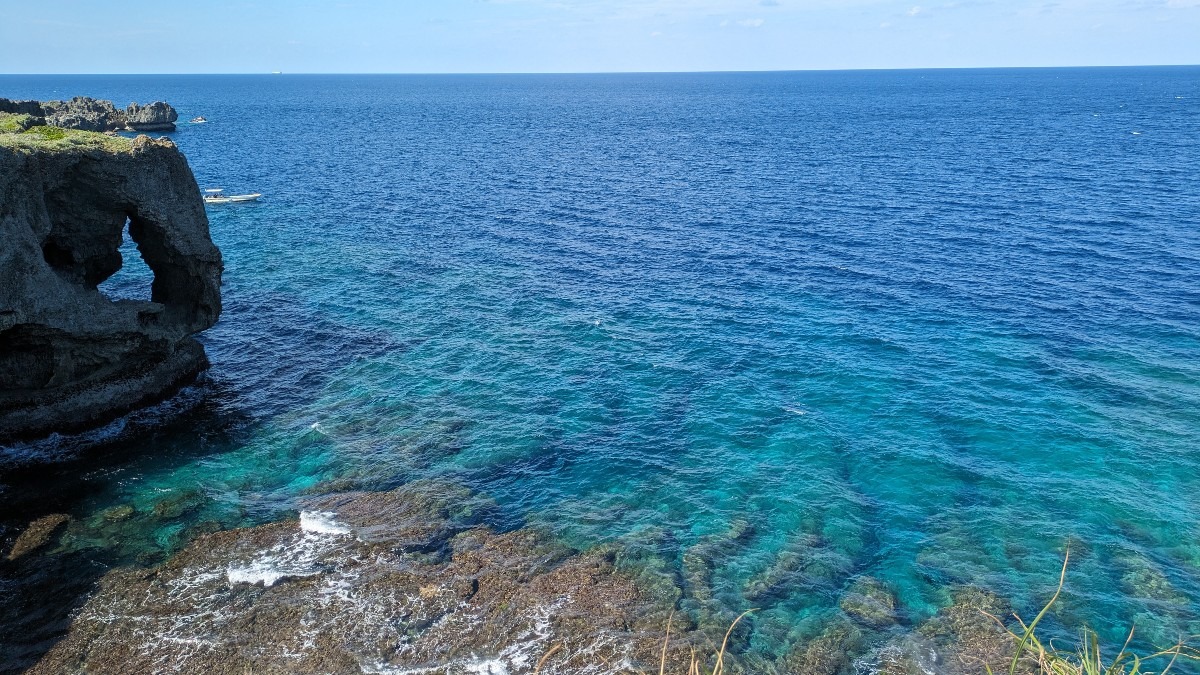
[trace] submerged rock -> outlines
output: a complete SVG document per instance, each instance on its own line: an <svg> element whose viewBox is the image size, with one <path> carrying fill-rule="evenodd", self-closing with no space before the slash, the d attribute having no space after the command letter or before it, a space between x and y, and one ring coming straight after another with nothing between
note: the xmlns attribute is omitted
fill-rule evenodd
<svg viewBox="0 0 1200 675"><path fill-rule="evenodd" d="M932 618L921 626L917 632L930 641L929 649L937 651L947 673L967 675L973 673L985 672L988 666L996 672L1006 671L1013 652L1013 637L991 617L1002 619L1011 614L1009 604L993 593L974 587L965 587L954 593L953 604L941 610ZM1023 664L1017 669L1022 675L1035 672L1029 664Z"/></svg>
<svg viewBox="0 0 1200 675"><path fill-rule="evenodd" d="M385 493L355 493L315 499L300 519L202 536L164 564L151 570L110 570L72 624L69 633L30 672L144 673L177 670L184 672L331 673L390 672L439 673L530 673L546 654L541 673L602 673L657 669L669 609L615 569L608 555L567 550L534 529L500 533L475 525L478 501L447 484L429 483ZM691 643L677 621L668 655L672 663L687 663Z"/></svg>
<svg viewBox="0 0 1200 675"><path fill-rule="evenodd" d="M12 562L48 544L58 530L71 520L70 516L63 514L50 514L34 521L19 535L7 557Z"/></svg>
<svg viewBox="0 0 1200 675"><path fill-rule="evenodd" d="M198 509L203 505L206 498L200 490L194 489L189 489L175 492L154 504L152 511L155 518L162 520L173 520Z"/></svg>
<svg viewBox="0 0 1200 675"><path fill-rule="evenodd" d="M852 655L861 650L863 643L863 635L859 629L844 619L833 623L815 639L799 644L783 657L780 671L788 675L838 675L852 672Z"/></svg>
<svg viewBox="0 0 1200 675"><path fill-rule="evenodd" d="M678 568L670 562L677 558L678 547L671 533L664 528L652 527L632 534L610 545L602 546L599 550L612 558L617 569L635 580L642 589L668 606L675 606L682 597L682 585ZM675 621L686 621L688 617L678 616Z"/></svg>
<svg viewBox="0 0 1200 675"><path fill-rule="evenodd" d="M991 592L973 587L962 587L954 593L953 602L923 623L915 631L896 634L855 661L852 669L841 671L847 673L872 673L878 675L980 675L987 672L1008 673L1015 646L1014 638L996 622L1010 615L1008 604ZM1017 675L1034 675L1039 672L1036 663L1029 657L1017 664Z"/></svg>
<svg viewBox="0 0 1200 675"><path fill-rule="evenodd" d="M801 533L793 538L769 565L751 577L743 587L743 596L749 601L760 604L769 604L800 588L830 591L849 577L853 566L851 560L845 555L832 547L819 535Z"/></svg>
<svg viewBox="0 0 1200 675"><path fill-rule="evenodd" d="M352 528L357 538L364 541L385 543L398 550L429 552L443 547L452 535L483 523L486 517L494 511L494 503L473 493L457 483L441 480L421 480L410 483L402 490L386 492L352 492L307 498L304 505L313 514L336 512L340 527ZM317 515L310 517L310 527L319 527Z"/></svg>
<svg viewBox="0 0 1200 675"><path fill-rule="evenodd" d="M720 560L727 557L734 551L744 546L756 533L751 521L736 518L725 533L704 536L696 544L685 551L682 558L683 576L688 596L700 602L707 602L713 600L713 590L712 586L714 569Z"/></svg>
<svg viewBox="0 0 1200 675"><path fill-rule="evenodd" d="M1188 597L1177 590L1160 567L1147 558L1133 554L1116 556L1114 562L1123 570L1120 582L1122 590L1127 596L1182 606L1186 606L1189 602Z"/></svg>
<svg viewBox="0 0 1200 675"><path fill-rule="evenodd" d="M757 531L749 520L738 518L733 521L725 532L704 536L693 546L684 551L682 558L682 574L685 596L682 607L690 613L690 619L711 643L720 644L728 628L734 627L728 638L731 651L738 652L746 648L753 630L754 617L748 616L738 620L738 612L715 597L714 578L716 568L750 541Z"/></svg>
<svg viewBox="0 0 1200 675"><path fill-rule="evenodd" d="M108 522L118 522L126 520L134 516L136 511L133 506L126 504L122 504L105 509L100 515L102 520Z"/></svg>
<svg viewBox="0 0 1200 675"><path fill-rule="evenodd" d="M894 640L883 648L875 651L867 661L869 665L867 671L877 675L929 675L933 673L941 675L982 675L988 671L962 670L944 662L940 653L929 640L918 635L907 635L897 640Z"/></svg>
<svg viewBox="0 0 1200 675"><path fill-rule="evenodd" d="M839 603L842 610L855 621L872 628L884 628L897 622L895 596L883 582L871 577L860 577L852 586Z"/></svg>
<svg viewBox="0 0 1200 675"><path fill-rule="evenodd" d="M78 430L104 423L137 407L164 398L207 366L204 350L191 335L212 326L220 315L221 256L210 237L203 202L187 161L171 141L140 137L133 142L89 134L40 143L21 134L0 134L0 351L0 441ZM154 278L149 299L113 302L97 288L124 264L119 250L126 224Z"/></svg>

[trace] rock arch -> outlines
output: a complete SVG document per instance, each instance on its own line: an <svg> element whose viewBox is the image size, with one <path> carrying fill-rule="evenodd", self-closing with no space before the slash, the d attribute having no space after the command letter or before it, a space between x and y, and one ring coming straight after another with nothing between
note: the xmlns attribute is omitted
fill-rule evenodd
<svg viewBox="0 0 1200 675"><path fill-rule="evenodd" d="M183 155L167 140L151 140L143 135L126 150L75 149L19 150L0 146L0 440L94 425L170 393L207 366L204 351L191 335L214 325L220 314L221 255L211 239L199 189ZM125 224L154 276L149 300L111 302L96 287L122 267L120 248Z"/></svg>

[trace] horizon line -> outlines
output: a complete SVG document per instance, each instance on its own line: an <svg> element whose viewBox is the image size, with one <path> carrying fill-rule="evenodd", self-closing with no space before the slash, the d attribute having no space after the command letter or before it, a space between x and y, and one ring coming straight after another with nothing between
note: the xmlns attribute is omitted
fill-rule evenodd
<svg viewBox="0 0 1200 675"><path fill-rule="evenodd" d="M509 75L635 75L702 74L761 74L839 72L875 72L995 70L1041 70L1147 68L1189 68L1200 67L1200 63L1160 63L1156 64L1075 65L1017 66L933 66L899 67L820 68L691 70L593 70L571 71L296 71L170 72L104 72L0 73L0 77L75 76L223 76L242 75L246 76L279 75L351 75L456 76Z"/></svg>

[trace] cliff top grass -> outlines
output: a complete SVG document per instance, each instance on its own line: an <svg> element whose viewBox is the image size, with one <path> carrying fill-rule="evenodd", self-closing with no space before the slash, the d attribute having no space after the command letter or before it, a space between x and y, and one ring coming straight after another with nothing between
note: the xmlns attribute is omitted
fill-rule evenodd
<svg viewBox="0 0 1200 675"><path fill-rule="evenodd" d="M33 125L38 119L28 115L0 113L0 146L28 152L36 150L54 152L76 149L94 150L103 150L111 152L124 152L132 149L132 141L126 137L106 135L102 133L65 129L57 127L41 125Z"/></svg>

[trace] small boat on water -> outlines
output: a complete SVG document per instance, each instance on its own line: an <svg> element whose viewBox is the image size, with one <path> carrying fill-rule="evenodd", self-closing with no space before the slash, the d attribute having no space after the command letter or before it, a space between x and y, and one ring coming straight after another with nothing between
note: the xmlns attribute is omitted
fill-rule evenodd
<svg viewBox="0 0 1200 675"><path fill-rule="evenodd" d="M203 200L207 204L224 204L256 201L263 195L260 193L253 193L241 195L225 195L223 189L218 188L204 190Z"/></svg>
<svg viewBox="0 0 1200 675"><path fill-rule="evenodd" d="M190 120L190 124L202 124L207 122L206 118L202 116L198 116Z"/></svg>

